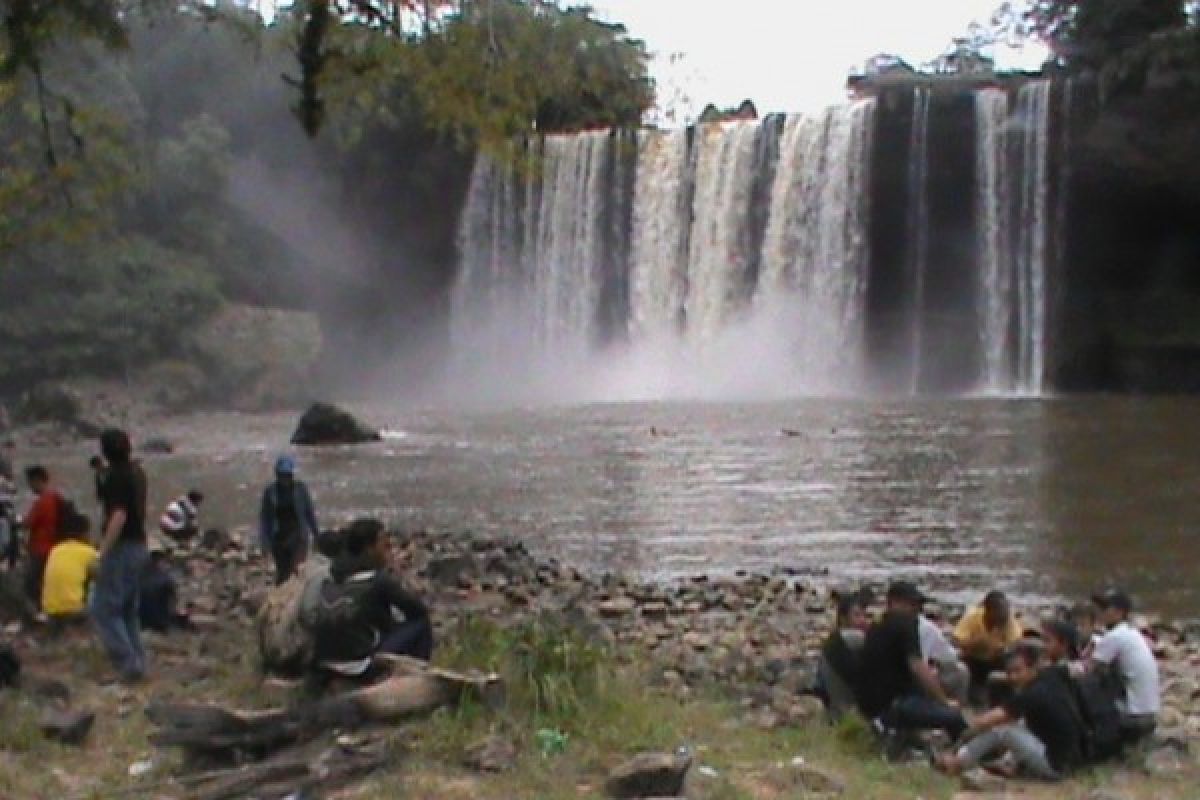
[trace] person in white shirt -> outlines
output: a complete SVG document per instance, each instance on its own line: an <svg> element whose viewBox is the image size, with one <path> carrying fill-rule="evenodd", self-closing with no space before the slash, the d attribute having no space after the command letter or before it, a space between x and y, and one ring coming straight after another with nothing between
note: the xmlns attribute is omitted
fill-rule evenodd
<svg viewBox="0 0 1200 800"><path fill-rule="evenodd" d="M966 704L969 686L970 674L968 668L959 658L958 652L945 636L937 624L922 613L918 617L918 634L922 658L932 666L945 692L962 705Z"/></svg>
<svg viewBox="0 0 1200 800"><path fill-rule="evenodd" d="M198 534L198 507L204 500L203 494L196 490L192 490L168 503L160 519L160 529L165 536L177 541L185 541Z"/></svg>
<svg viewBox="0 0 1200 800"><path fill-rule="evenodd" d="M1117 588L1110 588L1092 597L1100 612L1100 621L1107 630L1095 643L1090 652L1089 666L1102 665L1115 671L1125 688L1124 696L1117 699L1117 707L1121 714L1122 737L1128 745L1134 743L1154 733L1161 705L1159 668L1150 647L1143 636L1128 620L1134 606L1128 594Z"/></svg>

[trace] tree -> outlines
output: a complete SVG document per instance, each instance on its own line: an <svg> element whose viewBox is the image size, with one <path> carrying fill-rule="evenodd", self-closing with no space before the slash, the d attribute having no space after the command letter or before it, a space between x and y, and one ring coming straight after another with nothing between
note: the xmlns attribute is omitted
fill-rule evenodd
<svg viewBox="0 0 1200 800"><path fill-rule="evenodd" d="M1097 67L1122 51L1143 41L1155 33L1184 27L1188 21L1187 3L1182 0L1028 0L1024 2L1006 2L994 14L991 27L996 38L1018 39L1036 36L1048 45L1059 61L1072 66Z"/></svg>

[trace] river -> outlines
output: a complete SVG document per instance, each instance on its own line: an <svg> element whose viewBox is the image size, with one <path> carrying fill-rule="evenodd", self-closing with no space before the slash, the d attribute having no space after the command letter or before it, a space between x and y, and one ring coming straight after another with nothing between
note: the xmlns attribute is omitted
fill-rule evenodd
<svg viewBox="0 0 1200 800"><path fill-rule="evenodd" d="M619 404L473 414L358 409L389 432L379 445L301 451L300 472L314 492L323 525L373 513L398 526L516 535L538 555L556 556L594 572L622 571L667 581L690 575L786 569L844 580L907 575L948 599L966 600L995 585L1028 602L1083 595L1105 580L1126 584L1144 606L1172 615L1195 617L1200 594L1200 399L1186 398L1074 397L1044 400L992 399L809 400L770 404ZM176 444L176 454L145 456L154 508L192 485L206 492L205 525L251 525L259 493L298 415L205 414L166 419L134 435L167 437ZM15 452L19 464L41 459L62 475L69 494L93 509L85 464L91 449L82 445Z"/></svg>

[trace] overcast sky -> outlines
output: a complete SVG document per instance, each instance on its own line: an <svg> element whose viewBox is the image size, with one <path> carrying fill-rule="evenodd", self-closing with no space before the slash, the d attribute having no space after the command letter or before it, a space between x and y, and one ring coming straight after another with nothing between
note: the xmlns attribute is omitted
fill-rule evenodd
<svg viewBox="0 0 1200 800"><path fill-rule="evenodd" d="M750 97L761 112L814 110L842 99L848 69L881 52L895 53L916 65L932 60L948 47L953 37L964 34L972 21L986 22L1001 0L722 0L594 0L590 3L603 18L625 23L632 35L645 40L657 57L655 68L661 94L671 94L671 87L679 87L698 105L709 101L728 107ZM1020 52L1007 51L994 54L1000 66L1036 68L1044 61L1045 51L1036 47ZM667 58L673 53L685 54L673 67Z"/></svg>

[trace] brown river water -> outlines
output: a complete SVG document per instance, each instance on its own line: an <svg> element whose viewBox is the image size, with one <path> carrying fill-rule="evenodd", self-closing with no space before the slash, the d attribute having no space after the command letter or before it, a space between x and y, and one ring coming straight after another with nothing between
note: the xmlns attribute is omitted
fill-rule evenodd
<svg viewBox="0 0 1200 800"><path fill-rule="evenodd" d="M669 581L692 575L787 569L844 580L914 577L946 599L965 600L992 586L1004 588L1025 602L1083 596L1102 581L1122 581L1143 606L1171 616L1200 617L1200 398L1083 397L1055 399L806 400L772 404L621 404L469 414L459 412L358 409L366 420L387 429L385 442L359 447L300 451L300 474L313 490L323 527L363 514L378 515L394 525L515 535L540 556L555 556L593 572L615 571ZM166 436L177 446L175 455L145 457L154 508L192 485L207 493L203 525L250 526L275 455L284 450L297 415L211 414L168 419L134 432L135 437ZM19 465L40 459L60 472L71 496L85 509L94 509L85 463L92 450L83 444L15 452Z"/></svg>

